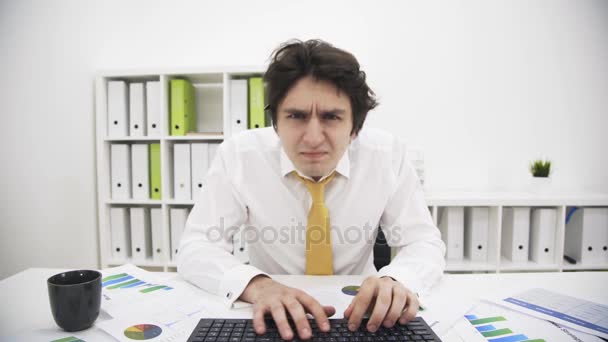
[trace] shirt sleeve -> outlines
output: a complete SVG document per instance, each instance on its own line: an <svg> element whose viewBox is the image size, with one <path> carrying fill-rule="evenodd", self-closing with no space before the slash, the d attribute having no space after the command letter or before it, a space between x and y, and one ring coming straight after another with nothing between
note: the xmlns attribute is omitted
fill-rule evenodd
<svg viewBox="0 0 608 342"><path fill-rule="evenodd" d="M380 224L389 246L397 249L397 253L390 264L379 270L379 277L388 276L400 282L414 293L424 294L441 279L445 266L445 245L441 238L439 230L434 224L425 200L422 187L414 169L406 158L405 147L402 143L396 142L394 150L395 154L394 163L396 187L386 206L382 216Z"/></svg>
<svg viewBox="0 0 608 342"><path fill-rule="evenodd" d="M227 306L231 306L234 301L238 299L252 278L265 273L253 266L244 264L232 254L233 248L233 237L247 218L247 210L230 178L224 155L224 145L221 145L207 175L206 185L201 191L187 220L185 229L180 243L177 264L179 274L193 284L211 293L221 296L224 300Z"/></svg>

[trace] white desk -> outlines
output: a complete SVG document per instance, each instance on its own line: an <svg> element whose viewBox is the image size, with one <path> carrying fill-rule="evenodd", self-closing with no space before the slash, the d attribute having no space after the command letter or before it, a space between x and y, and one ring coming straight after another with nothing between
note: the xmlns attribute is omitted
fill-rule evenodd
<svg viewBox="0 0 608 342"><path fill-rule="evenodd" d="M485 297L512 294L533 287L539 287L559 292L572 294L577 297L608 305L608 272L566 272L564 273L522 273L500 274L453 274L445 275L443 280L425 299L425 304L430 308L442 308L466 311L477 300ZM53 320L49 306L46 281L48 277L63 270L57 269L48 269L32 268L0 281L0 302L2 306L0 313L0 336L12 335L27 329L58 329ZM337 281L358 284L363 279L357 276L314 277L302 276L277 276L274 278L287 285L304 289L310 286L335 285ZM443 336L444 341L451 341L449 333ZM166 277L175 277L176 273L165 273Z"/></svg>

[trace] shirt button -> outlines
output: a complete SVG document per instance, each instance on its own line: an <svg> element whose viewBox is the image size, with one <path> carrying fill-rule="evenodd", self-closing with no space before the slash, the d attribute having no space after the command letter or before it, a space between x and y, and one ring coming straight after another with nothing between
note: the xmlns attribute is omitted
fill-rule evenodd
<svg viewBox="0 0 608 342"><path fill-rule="evenodd" d="M231 299L232 297L232 292L228 292L226 295L226 298Z"/></svg>

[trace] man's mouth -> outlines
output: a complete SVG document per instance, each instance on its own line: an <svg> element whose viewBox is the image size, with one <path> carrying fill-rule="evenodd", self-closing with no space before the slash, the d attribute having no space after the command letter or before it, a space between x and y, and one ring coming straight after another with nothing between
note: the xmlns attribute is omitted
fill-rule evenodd
<svg viewBox="0 0 608 342"><path fill-rule="evenodd" d="M309 152L301 152L300 154L306 158L307 159L315 160L320 159L327 155L328 153L329 152L317 151L311 151Z"/></svg>

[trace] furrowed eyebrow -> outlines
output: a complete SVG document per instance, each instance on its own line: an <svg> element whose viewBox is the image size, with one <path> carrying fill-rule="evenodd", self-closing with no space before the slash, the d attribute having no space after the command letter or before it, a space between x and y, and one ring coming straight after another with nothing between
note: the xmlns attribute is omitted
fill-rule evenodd
<svg viewBox="0 0 608 342"><path fill-rule="evenodd" d="M321 110L320 113L322 115L334 115L338 116L343 115L346 111L343 109L337 108L333 108L335 109L327 110ZM287 108L282 111L291 114L309 115L310 111L309 110L305 110L294 108Z"/></svg>
<svg viewBox="0 0 608 342"><path fill-rule="evenodd" d="M308 115L310 112L306 110L296 109L298 108L287 108L283 110L283 111L290 114L295 114Z"/></svg>
<svg viewBox="0 0 608 342"><path fill-rule="evenodd" d="M329 115L327 114L336 115L341 115L345 113L345 110L341 109L331 109L333 110L321 111L322 116L323 115Z"/></svg>

